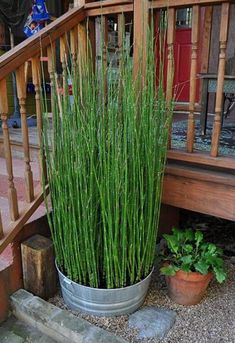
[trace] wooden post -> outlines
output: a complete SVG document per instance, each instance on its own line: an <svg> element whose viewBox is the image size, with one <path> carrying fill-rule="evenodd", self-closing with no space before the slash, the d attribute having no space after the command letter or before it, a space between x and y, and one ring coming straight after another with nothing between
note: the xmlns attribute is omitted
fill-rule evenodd
<svg viewBox="0 0 235 343"><path fill-rule="evenodd" d="M149 5L148 1L144 0L138 0L134 2L134 44L133 67L133 76L139 75L140 71L142 73L142 77L144 82L145 76L145 70L147 42L147 37L149 18ZM141 70L139 69L141 65Z"/></svg>
<svg viewBox="0 0 235 343"><path fill-rule="evenodd" d="M200 15L200 8L198 5L194 5L192 13L192 32L191 41L192 45L191 58L190 84L189 109L188 123L187 140L187 150L189 153L193 153L193 148L195 133L195 121L194 116L196 96L197 76L197 67L198 47L199 37Z"/></svg>
<svg viewBox="0 0 235 343"><path fill-rule="evenodd" d="M33 176L30 163L30 158L29 139L27 122L26 105L26 85L25 72L25 68L24 63L23 65L19 67L16 71L17 91L20 106L21 120L22 134L24 154L25 168L25 179L26 197L26 201L30 203L31 202L33 201L34 197Z"/></svg>
<svg viewBox="0 0 235 343"><path fill-rule="evenodd" d="M167 78L166 99L168 106L171 106L172 99L173 97L173 92L174 70L174 49L175 27L175 19L176 13L175 8L169 8L168 13L167 35ZM171 131L172 129L170 125L169 130L168 146L170 149L171 145Z"/></svg>
<svg viewBox="0 0 235 343"><path fill-rule="evenodd" d="M17 198L17 194L14 183L13 169L12 162L12 158L10 142L9 131L7 123L8 105L7 90L7 86L6 79L2 79L0 82L0 112L2 123L3 136L4 144L4 150L6 163L6 167L8 176L8 197L10 213L11 220L14 221L18 219L19 215L18 205Z"/></svg>
<svg viewBox="0 0 235 343"><path fill-rule="evenodd" d="M211 147L211 156L215 157L218 155L219 145L219 141L221 129L222 116L223 104L223 89L224 85L225 65L226 52L227 44L229 17L230 12L229 11L230 7L230 3L223 3L221 6L221 13L220 36L219 60L218 70L217 87L216 96L215 115L213 129Z"/></svg>
<svg viewBox="0 0 235 343"><path fill-rule="evenodd" d="M52 297L55 293L57 288L56 287L57 276L54 259L53 244L51 240L47 238L40 235L35 235L26 241L21 244L22 264L23 270L23 274L24 288L32 293L45 299Z"/></svg>
<svg viewBox="0 0 235 343"><path fill-rule="evenodd" d="M47 178L46 177L46 166L45 157L41 150L42 144L43 143L42 138L43 123L42 112L41 102L40 95L41 80L40 73L40 61L39 56L37 56L32 58L32 76L33 82L35 89L35 96L36 108L37 122L38 140L40 149L38 154L38 158L40 170L40 180L42 185L43 183L43 177Z"/></svg>

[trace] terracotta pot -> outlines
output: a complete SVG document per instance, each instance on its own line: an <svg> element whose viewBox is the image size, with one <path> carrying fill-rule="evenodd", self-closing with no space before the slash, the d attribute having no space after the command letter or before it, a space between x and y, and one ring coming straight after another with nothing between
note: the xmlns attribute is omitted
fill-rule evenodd
<svg viewBox="0 0 235 343"><path fill-rule="evenodd" d="M173 276L166 276L166 280L168 288L168 294L171 299L175 302L182 305L194 305L199 303L203 297L210 282L213 277L213 273L210 273L203 275L197 272L188 272L179 271Z"/></svg>

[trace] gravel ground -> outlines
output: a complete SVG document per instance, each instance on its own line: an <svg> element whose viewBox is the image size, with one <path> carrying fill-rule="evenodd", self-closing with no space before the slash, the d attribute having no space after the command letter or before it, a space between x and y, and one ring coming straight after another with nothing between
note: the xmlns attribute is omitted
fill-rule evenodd
<svg viewBox="0 0 235 343"><path fill-rule="evenodd" d="M185 306L174 304L168 297L164 277L159 276L158 272L154 272L149 292L145 302L143 306L155 306L176 311L177 315L176 321L173 327L168 334L163 340L138 340L136 337L137 331L128 329L128 316L124 316L112 318L97 317L85 315L77 312L71 311L75 315L79 316L96 325L126 339L130 343L159 343L235 343L235 251L230 249L225 258L225 264L228 274L228 278L223 284L219 284L213 280L210 285L207 293L202 302L195 306ZM235 247L235 223L225 222L220 220L215 223L214 219L203 217L204 223L197 221L193 221L197 228L202 228L207 230L207 236L217 244L218 238L221 246L226 250L226 246ZM62 308L67 309L59 292L55 297L48 301ZM226 228L221 235L222 224ZM220 230L220 235L215 233ZM191 224L189 219L188 224Z"/></svg>

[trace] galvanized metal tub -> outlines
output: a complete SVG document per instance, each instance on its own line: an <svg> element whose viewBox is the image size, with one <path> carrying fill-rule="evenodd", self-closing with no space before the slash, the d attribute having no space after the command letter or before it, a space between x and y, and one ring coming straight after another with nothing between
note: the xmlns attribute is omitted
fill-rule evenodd
<svg viewBox="0 0 235 343"><path fill-rule="evenodd" d="M141 306L146 296L150 283L152 272L143 280L134 285L123 288L111 289L101 289L84 286L74 282L65 276L57 267L63 298L66 304L70 309L82 311L92 315L101 316L117 316L131 313Z"/></svg>

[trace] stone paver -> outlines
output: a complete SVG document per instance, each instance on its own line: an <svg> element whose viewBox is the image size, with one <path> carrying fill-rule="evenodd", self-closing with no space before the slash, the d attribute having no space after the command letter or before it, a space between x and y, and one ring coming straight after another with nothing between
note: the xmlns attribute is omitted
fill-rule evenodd
<svg viewBox="0 0 235 343"><path fill-rule="evenodd" d="M0 329L1 332L0 337L0 343L27 343L56 343L56 341L34 328L28 325L12 316L7 320L7 321L3 323Z"/></svg>
<svg viewBox="0 0 235 343"><path fill-rule="evenodd" d="M24 290L19 290L11 296L11 304L13 312L16 317L21 318L32 326L38 327L38 329L59 342L68 343L128 343L123 339L113 334L95 326L86 321L75 316L67 311L59 309L59 308L37 297Z"/></svg>
<svg viewBox="0 0 235 343"><path fill-rule="evenodd" d="M128 324L130 328L134 328L139 330L138 338L141 339L150 338L154 338L161 339L165 337L171 328L174 324L176 317L176 312L169 310L162 309L155 307L146 307L136 312L129 317Z"/></svg>
<svg viewBox="0 0 235 343"><path fill-rule="evenodd" d="M24 338L21 337L8 330L1 326L0 331L0 343L23 343L25 342Z"/></svg>

